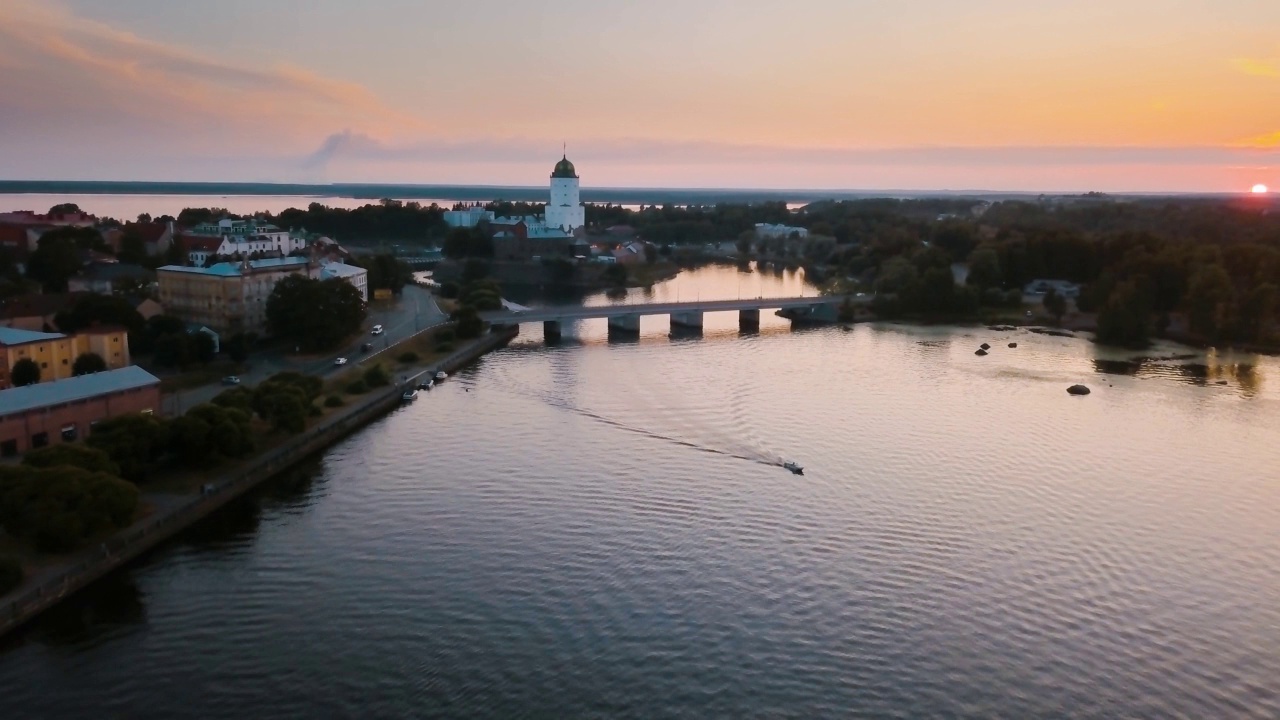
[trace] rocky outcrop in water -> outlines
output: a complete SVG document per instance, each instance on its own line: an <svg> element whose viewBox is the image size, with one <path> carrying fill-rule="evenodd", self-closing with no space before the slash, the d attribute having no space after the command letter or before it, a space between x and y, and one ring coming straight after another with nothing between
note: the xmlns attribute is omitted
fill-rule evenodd
<svg viewBox="0 0 1280 720"><path fill-rule="evenodd" d="M1070 387L1066 390L1069 394L1079 396L1089 395L1091 391L1089 388L1083 385L1078 384Z"/></svg>

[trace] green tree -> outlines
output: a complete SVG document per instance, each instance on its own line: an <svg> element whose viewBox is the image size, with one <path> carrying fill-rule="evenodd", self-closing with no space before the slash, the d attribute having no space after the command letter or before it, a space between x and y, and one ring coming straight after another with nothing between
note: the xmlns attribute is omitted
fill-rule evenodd
<svg viewBox="0 0 1280 720"><path fill-rule="evenodd" d="M211 459L215 454L211 437L212 429L208 422L191 414L187 414L170 420L168 430L171 453L189 467L199 467Z"/></svg>
<svg viewBox="0 0 1280 720"><path fill-rule="evenodd" d="M91 352L87 352L78 356L74 362L73 367L73 375L78 376L106 371L107 367L105 360L99 355Z"/></svg>
<svg viewBox="0 0 1280 720"><path fill-rule="evenodd" d="M876 292L885 294L894 293L902 293L912 288L919 280L917 268L908 259L902 256L895 256L884 263L880 270L876 282Z"/></svg>
<svg viewBox="0 0 1280 720"><path fill-rule="evenodd" d="M190 338L185 332L162 335L154 341L154 360L156 364L165 367L188 367L194 360L194 351Z"/></svg>
<svg viewBox="0 0 1280 720"><path fill-rule="evenodd" d="M224 458L233 458L242 457L252 452L255 446L251 425L251 410L212 404L200 404L188 411L184 417L194 418L203 422L209 427L208 441L211 453ZM175 443L171 439L171 448Z"/></svg>
<svg viewBox="0 0 1280 720"><path fill-rule="evenodd" d="M331 348L358 331L366 316L365 304L358 290L350 284L340 279L315 280L299 275L292 275L278 282L268 299L266 311L268 325L273 334L310 351L317 351Z"/></svg>
<svg viewBox="0 0 1280 720"><path fill-rule="evenodd" d="M484 260L476 258L468 259L464 265L461 280L464 285L470 283L483 279L489 276L491 272L491 268L490 263Z"/></svg>
<svg viewBox="0 0 1280 720"><path fill-rule="evenodd" d="M456 334L459 339L466 339L479 337L483 333L484 324L478 312L474 306L464 305L454 312L452 318L457 324Z"/></svg>
<svg viewBox="0 0 1280 720"><path fill-rule="evenodd" d="M121 297L111 295L89 294L80 298L67 310L56 315L54 321L60 331L66 333L76 333L96 325L124 327L128 331L131 351L135 346L142 347L145 342L142 338L146 330L146 321L131 303Z"/></svg>
<svg viewBox="0 0 1280 720"><path fill-rule="evenodd" d="M142 482L146 480L153 464L161 458L168 446L168 429L165 423L152 415L131 414L100 421L86 441L90 447L102 450L120 467L120 477L133 482Z"/></svg>
<svg viewBox="0 0 1280 720"><path fill-rule="evenodd" d="M999 255L993 247L984 245L974 250L969 257L969 271L965 284L981 289L1001 287L1003 283L1000 268Z"/></svg>
<svg viewBox="0 0 1280 720"><path fill-rule="evenodd" d="M26 273L29 278L40 282L45 292L55 293L67 291L68 280L82 268L81 251L74 238L64 233L51 231L46 233L39 239L37 249L28 257Z"/></svg>
<svg viewBox="0 0 1280 720"><path fill-rule="evenodd" d="M215 359L216 355L216 345L214 339L207 333L200 331L188 334L188 341L191 348L192 355L196 361L202 364L207 364Z"/></svg>
<svg viewBox="0 0 1280 720"><path fill-rule="evenodd" d="M251 348L256 342L257 338L255 333L236 333L229 338L225 344L225 349L232 360L238 363L242 363L248 359Z"/></svg>
<svg viewBox="0 0 1280 720"><path fill-rule="evenodd" d="M144 265L149 261L145 240L134 231L126 229L120 241L120 250L117 256L120 262Z"/></svg>
<svg viewBox="0 0 1280 720"><path fill-rule="evenodd" d="M103 473L119 476L120 469L105 452L99 449L76 443L63 443L30 451L23 456L22 465L37 468L46 468L62 466L76 467L91 472Z"/></svg>
<svg viewBox="0 0 1280 720"><path fill-rule="evenodd" d="M50 468L15 467L0 469L0 524L9 535L30 542L36 549L47 552L65 552L75 549L87 539L124 526L131 522L137 511L139 494L136 486L105 473L97 473L71 466L59 466Z"/></svg>
<svg viewBox="0 0 1280 720"><path fill-rule="evenodd" d="M1194 332L1212 341L1218 341L1226 338L1231 311L1231 301L1234 293L1230 277L1224 268L1218 264L1203 266L1193 274L1190 280L1185 301L1190 329Z"/></svg>
<svg viewBox="0 0 1280 720"><path fill-rule="evenodd" d="M622 287L626 284L628 276L626 266L614 264L607 267L603 273L603 279L613 285L618 287Z"/></svg>
<svg viewBox="0 0 1280 720"><path fill-rule="evenodd" d="M1150 328L1151 300L1135 281L1128 280L1116 284L1110 296L1098 312L1096 340L1103 344L1137 348L1144 347L1149 344Z"/></svg>
<svg viewBox="0 0 1280 720"><path fill-rule="evenodd" d="M1067 303L1066 298L1059 294L1055 288L1050 288L1043 298L1042 303L1044 307L1050 314L1054 316L1056 324L1060 324L1067 308Z"/></svg>
<svg viewBox="0 0 1280 720"><path fill-rule="evenodd" d="M38 364L34 361L28 358L24 358L17 361L12 367L10 373L10 381L14 387L20 387L39 383L41 379L41 370Z"/></svg>
<svg viewBox="0 0 1280 720"><path fill-rule="evenodd" d="M363 265L368 271L368 284L371 289L388 289L398 295L406 284L412 281L412 270L406 263L389 254L378 254Z"/></svg>
<svg viewBox="0 0 1280 720"><path fill-rule="evenodd" d="M1239 315L1239 327L1240 339L1253 343L1264 343L1269 342L1277 311L1277 307L1280 302L1280 287L1273 283L1265 282L1254 287L1248 291L1240 304Z"/></svg>
<svg viewBox="0 0 1280 720"><path fill-rule="evenodd" d="M386 386L390 384L390 379L384 368L380 365L375 365L367 369L363 375L363 379L367 387L373 388Z"/></svg>

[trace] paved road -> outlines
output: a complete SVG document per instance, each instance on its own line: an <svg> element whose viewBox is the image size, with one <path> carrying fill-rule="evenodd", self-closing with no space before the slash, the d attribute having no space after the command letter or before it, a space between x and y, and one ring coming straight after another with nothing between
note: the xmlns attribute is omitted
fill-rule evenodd
<svg viewBox="0 0 1280 720"><path fill-rule="evenodd" d="M447 316L440 310L431 294L419 286L407 285L393 306L371 310L360 335L343 347L321 357L313 356L300 357L287 353L260 353L252 355L248 361L249 369L240 375L242 382L251 385L261 381L278 372L291 370L325 377L341 369L333 364L336 357L347 357L353 363L358 363L366 356L360 352L360 345L372 341L374 352L404 340L419 330L447 320ZM166 395L163 399L163 411L169 415L179 414L192 407L210 400L225 389L219 382ZM377 324L383 325L384 333L379 336L370 336L370 329Z"/></svg>

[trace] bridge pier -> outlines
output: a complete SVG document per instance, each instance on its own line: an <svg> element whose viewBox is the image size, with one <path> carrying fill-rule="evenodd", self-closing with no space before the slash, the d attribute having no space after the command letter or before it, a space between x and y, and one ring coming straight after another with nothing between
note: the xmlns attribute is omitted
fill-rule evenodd
<svg viewBox="0 0 1280 720"><path fill-rule="evenodd" d="M702 330L704 323L704 312L700 311L691 311L682 313L672 313L670 316L670 323L673 329L677 327L688 329Z"/></svg>
<svg viewBox="0 0 1280 720"><path fill-rule="evenodd" d="M543 322L544 337L544 341L548 343L553 343L562 339L563 333L563 326L561 321L557 320L548 320Z"/></svg>
<svg viewBox="0 0 1280 720"><path fill-rule="evenodd" d="M635 313L613 316L608 317L608 330L610 334L638 335L640 330L640 314Z"/></svg>
<svg viewBox="0 0 1280 720"><path fill-rule="evenodd" d="M739 311L739 331L748 332L758 331L760 326L760 310L758 309L743 309Z"/></svg>

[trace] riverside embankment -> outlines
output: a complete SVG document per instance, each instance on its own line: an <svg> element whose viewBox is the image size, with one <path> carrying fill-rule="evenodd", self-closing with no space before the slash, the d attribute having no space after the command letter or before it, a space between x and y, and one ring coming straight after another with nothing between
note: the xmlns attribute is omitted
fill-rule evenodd
<svg viewBox="0 0 1280 720"><path fill-rule="evenodd" d="M419 376L444 371L450 373L505 345L518 334L518 328L507 328L480 337L446 357L429 364L405 381L365 396L321 420L302 434L252 460L233 471L211 478L199 495L167 497L164 502L153 502L154 512L133 525L116 533L96 547L86 549L29 577L24 584L0 600L0 636L7 634L97 580L153 549L267 480L352 433L399 405L405 384L412 384Z"/></svg>

